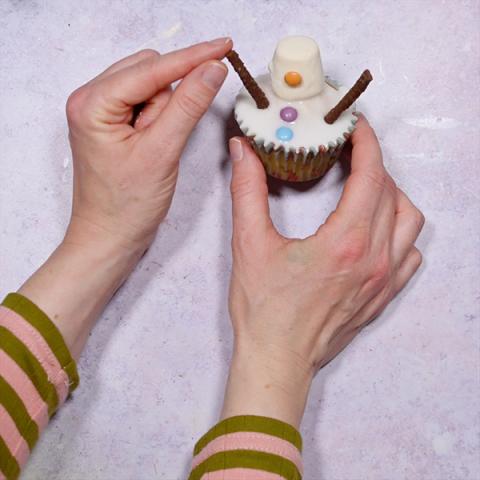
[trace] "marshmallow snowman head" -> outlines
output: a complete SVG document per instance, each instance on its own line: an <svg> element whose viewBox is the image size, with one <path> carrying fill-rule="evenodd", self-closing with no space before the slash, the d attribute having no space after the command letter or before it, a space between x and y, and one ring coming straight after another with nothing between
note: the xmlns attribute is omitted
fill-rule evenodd
<svg viewBox="0 0 480 480"><path fill-rule="evenodd" d="M325 86L325 82L319 48L315 41L309 37L299 36L292 36L281 39L277 46L272 60L269 67L272 83L272 88L276 95L286 100L302 100L321 93Z"/></svg>

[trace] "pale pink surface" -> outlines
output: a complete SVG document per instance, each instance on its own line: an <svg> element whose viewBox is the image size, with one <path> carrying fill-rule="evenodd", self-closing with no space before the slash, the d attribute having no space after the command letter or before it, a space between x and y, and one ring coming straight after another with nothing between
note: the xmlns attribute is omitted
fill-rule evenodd
<svg viewBox="0 0 480 480"><path fill-rule="evenodd" d="M150 0L51 2L0 1L0 249L0 291L5 294L17 288L48 256L63 237L70 211L72 166L63 107L70 92L120 58L142 48L156 48L163 53L209 37L232 35L240 55L254 75L266 72L277 40L288 34L308 34L319 42L325 73L350 86L367 67L375 78L357 105L377 130L388 170L427 217L418 245L426 259L419 273L398 299L315 379L303 424L305 480L476 480L480 479L478 394L479 322L479 188L480 168L478 75L480 69L479 0L445 1L284 1L227 0L154 2ZM187 477L194 443L217 421L232 345L226 298L230 271L231 205L229 194L230 165L226 153L226 137L237 133L230 115L240 82L232 70L213 107L196 130L182 159L178 187L171 210L153 246L100 319L80 363L81 385L53 420L28 462L22 480L124 480L133 479L183 480ZM269 202L275 224L286 234L299 237L312 234L335 207L344 182L343 169L337 164L323 181L304 191L279 186Z"/></svg>
<svg viewBox="0 0 480 480"><path fill-rule="evenodd" d="M201 480L286 480L282 476L268 472L260 472L256 470L249 469L243 468L235 468L231 469L208 473L204 474L201 478Z"/></svg>
<svg viewBox="0 0 480 480"><path fill-rule="evenodd" d="M45 370L49 380L54 386L57 391L59 406L64 402L68 394L68 386L69 382L68 377L55 356L46 342L36 329L29 324L26 320L15 312L5 307L0 306L0 325L5 327L19 339L30 351L36 358Z"/></svg>
<svg viewBox="0 0 480 480"><path fill-rule="evenodd" d="M24 372L4 351L0 350L0 374L5 380L16 392L22 401L28 413L37 424L40 432L44 429L48 422L48 406L43 400L28 376Z"/></svg>
<svg viewBox="0 0 480 480"><path fill-rule="evenodd" d="M30 451L28 445L19 432L13 420L4 407L0 404L0 435L12 455L16 458L17 462L20 466L24 465L29 455Z"/></svg>
<svg viewBox="0 0 480 480"><path fill-rule="evenodd" d="M301 455L296 447L289 442L276 437L260 433L248 432L238 432L220 436L209 443L199 454L195 456L192 462L192 469L197 466L209 457L221 451L236 450L240 449L245 450L254 450L262 452L276 454L289 460L295 464L300 472L303 472Z"/></svg>

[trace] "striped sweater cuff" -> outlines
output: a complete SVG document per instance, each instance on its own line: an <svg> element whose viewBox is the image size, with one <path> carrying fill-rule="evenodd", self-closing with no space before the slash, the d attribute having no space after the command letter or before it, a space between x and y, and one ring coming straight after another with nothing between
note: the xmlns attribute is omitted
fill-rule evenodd
<svg viewBox="0 0 480 480"><path fill-rule="evenodd" d="M17 478L23 465L26 461L42 431L55 411L62 405L69 393L75 389L79 380L75 363L58 329L42 311L28 299L17 293L12 293L7 296L0 306L0 479L4 475L8 480Z"/></svg>
<svg viewBox="0 0 480 480"><path fill-rule="evenodd" d="M302 461L301 457L302 441L299 432L291 426L276 419L256 416L237 416L223 420L215 426L200 439L195 446L191 472L189 480L219 480L228 478L230 480L300 480L302 475Z"/></svg>

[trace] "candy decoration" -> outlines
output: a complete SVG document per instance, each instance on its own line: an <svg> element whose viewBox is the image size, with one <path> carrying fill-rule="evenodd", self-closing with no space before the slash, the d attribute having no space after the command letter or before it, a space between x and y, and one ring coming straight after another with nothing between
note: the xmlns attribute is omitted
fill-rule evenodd
<svg viewBox="0 0 480 480"><path fill-rule="evenodd" d="M280 114L281 119L285 121L290 123L295 121L298 117L298 113L296 109L290 106L288 106L281 109Z"/></svg>
<svg viewBox="0 0 480 480"><path fill-rule="evenodd" d="M295 71L290 71L285 74L284 79L287 84L292 87L296 87L300 85L302 82L302 78L301 74Z"/></svg>
<svg viewBox="0 0 480 480"><path fill-rule="evenodd" d="M265 109L269 107L269 102L265 94L258 84L248 71L242 61L239 57L238 53L233 50L226 54L226 57L240 78L245 87L254 100L258 109Z"/></svg>
<svg viewBox="0 0 480 480"><path fill-rule="evenodd" d="M276 130L276 136L279 140L284 141L288 141L292 139L293 137L293 132L290 128L283 126Z"/></svg>
<svg viewBox="0 0 480 480"><path fill-rule="evenodd" d="M355 101L365 90L373 78L369 70L365 70L359 78L354 85L344 96L338 103L335 107L330 110L324 118L325 122L329 124L333 124L345 110L349 108Z"/></svg>

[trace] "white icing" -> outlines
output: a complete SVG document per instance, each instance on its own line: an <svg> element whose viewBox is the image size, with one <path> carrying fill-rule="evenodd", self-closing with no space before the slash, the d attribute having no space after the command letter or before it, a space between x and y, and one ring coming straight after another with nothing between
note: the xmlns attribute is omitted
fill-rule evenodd
<svg viewBox="0 0 480 480"><path fill-rule="evenodd" d="M273 90L279 97L290 100L295 100L304 99L319 94L325 86L325 82L319 48L315 41L309 37L299 36L292 36L281 39L276 48L272 61L269 65L269 70L271 75ZM293 71L298 73L302 76L302 81L300 85L293 87L287 84L284 78L286 73Z"/></svg>
<svg viewBox="0 0 480 480"><path fill-rule="evenodd" d="M244 88L238 94L235 107L235 117L243 133L249 136L253 136L256 143L265 147L267 151L282 146L287 150L293 150L297 152L301 148L317 152L322 144L327 148L343 143L345 139L343 135L352 132L357 119L352 113L356 110L354 105L342 113L331 126L324 121L325 114L338 103L348 89L341 87L334 87L332 82L326 83L325 87L321 94L304 100L290 101L280 98L274 93L269 74L255 78L259 85L265 93L270 103L268 109L258 109L253 99ZM279 111L286 106L291 106L297 110L298 116L294 122L288 123L281 119ZM291 128L293 132L293 138L288 141L280 141L276 136L276 130L283 126Z"/></svg>

